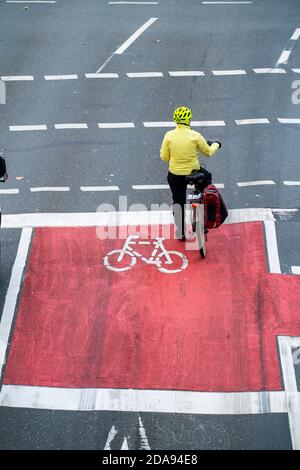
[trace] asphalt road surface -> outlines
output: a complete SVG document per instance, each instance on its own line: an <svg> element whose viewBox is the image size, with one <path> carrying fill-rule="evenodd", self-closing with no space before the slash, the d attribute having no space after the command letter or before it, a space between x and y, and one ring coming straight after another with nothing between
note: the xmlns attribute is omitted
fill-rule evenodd
<svg viewBox="0 0 300 470"><path fill-rule="evenodd" d="M222 141L222 149L210 160L201 160L212 173L214 182L218 184L230 210L271 209L275 220L279 263L287 288L290 281L298 288L300 269L300 179L299 146L300 118L297 90L300 86L300 5L298 0L254 0L250 2L202 2L198 0L160 0L156 2L110 2L106 0L58 0L54 2L0 2L0 76L6 90L6 104L0 104L0 149L7 162L9 178L0 188L1 205L4 221L1 231L1 257L0 305L3 312L11 291L9 287L23 228L30 226L22 218L22 214L36 215L43 225L49 214L77 214L102 212L108 203L118 211L130 210L150 211L152 205L171 204L171 198L166 179L167 167L158 156L164 132L171 128L174 108L184 104L193 110L193 126L208 139ZM40 406L33 398L27 407L22 400L7 401L4 387L0 396L0 449L176 449L180 450L213 449L300 449L299 426L294 420L300 408L300 361L294 360L294 408L283 404L272 406L273 396L263 395L286 389L284 370L277 364L281 387L268 390L268 377L260 388L209 388L207 392L258 393L254 400L268 405L239 408L224 405L199 406L199 410L158 406L96 407ZM10 362L2 359L1 385L27 385L20 379L13 383L14 371L5 369ZM8 349L1 352L7 359L18 317L15 312L9 332ZM281 335L300 336L299 323ZM23 361L12 347L12 362ZM35 254L38 245L46 251L42 240L32 247ZM126 208L120 205L120 196L126 196ZM245 269L258 261L254 254ZM297 359L297 344L289 347ZM299 294L292 300L299 309ZM149 281L148 298L154 295ZM113 384L102 389L124 388ZM0 328L7 330L3 315ZM152 387L159 388L160 375ZM53 382L46 389L60 386ZM21 302L21 318L25 308ZM24 361L24 369L32 363ZM67 382L65 391L73 387ZM136 388L143 389L142 381Z"/></svg>

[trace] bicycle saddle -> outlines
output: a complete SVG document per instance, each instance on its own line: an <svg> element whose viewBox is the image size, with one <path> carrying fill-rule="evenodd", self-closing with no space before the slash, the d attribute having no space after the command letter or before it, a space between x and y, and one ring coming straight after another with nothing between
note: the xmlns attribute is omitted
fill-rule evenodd
<svg viewBox="0 0 300 470"><path fill-rule="evenodd" d="M199 172L200 173L196 173L186 176L185 179L188 185L189 184L194 184L201 185L205 180L205 176L203 173Z"/></svg>

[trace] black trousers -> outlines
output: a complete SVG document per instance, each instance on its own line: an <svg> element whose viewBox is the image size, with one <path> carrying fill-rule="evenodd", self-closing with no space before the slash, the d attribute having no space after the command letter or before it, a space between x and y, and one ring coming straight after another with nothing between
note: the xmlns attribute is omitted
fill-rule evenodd
<svg viewBox="0 0 300 470"><path fill-rule="evenodd" d="M184 175L175 175L170 172L169 171L167 179L172 193L173 201L173 205L172 207L175 225L177 229L178 233L180 237L184 235L185 231L185 212L186 196L187 184L185 178L187 177ZM199 172L203 173L206 177L207 182L206 185L211 184L212 176L210 172L203 168Z"/></svg>

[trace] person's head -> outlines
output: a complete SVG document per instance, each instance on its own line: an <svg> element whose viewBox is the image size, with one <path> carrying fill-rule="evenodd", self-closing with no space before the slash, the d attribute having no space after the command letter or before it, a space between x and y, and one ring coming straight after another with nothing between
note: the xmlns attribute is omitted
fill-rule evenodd
<svg viewBox="0 0 300 470"><path fill-rule="evenodd" d="M190 124L192 117L192 110L188 108L183 106L178 108L174 111L173 119L177 124L181 124L190 125Z"/></svg>

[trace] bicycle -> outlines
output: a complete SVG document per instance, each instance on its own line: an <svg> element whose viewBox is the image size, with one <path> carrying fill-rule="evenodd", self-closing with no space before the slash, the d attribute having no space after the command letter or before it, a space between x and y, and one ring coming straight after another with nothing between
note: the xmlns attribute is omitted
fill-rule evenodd
<svg viewBox="0 0 300 470"><path fill-rule="evenodd" d="M208 231L205 226L205 216L204 197L205 179L205 175L200 172L186 176L186 182L194 187L192 193L187 195L187 200L191 205L192 208L191 213L191 218L192 232L196 234L198 242L199 250L200 254L203 259L206 257L206 249L207 235Z"/></svg>
<svg viewBox="0 0 300 470"><path fill-rule="evenodd" d="M155 265L160 272L165 273L176 273L184 270L188 265L188 259L184 254L176 251L167 251L163 243L164 238L155 238L156 242L144 241L138 241L139 236L129 236L125 242L122 249L114 250L110 252L103 258L103 262L107 269L118 272L126 271L132 268L136 263L139 257L143 263ZM132 248L132 245L140 244L141 245L150 245L153 243L154 247L150 257L147 258L137 251ZM172 269L163 265L172 265L174 262L174 257L180 257L181 267L174 269ZM116 259L114 259L114 255L118 255ZM157 254L160 249L161 253Z"/></svg>

